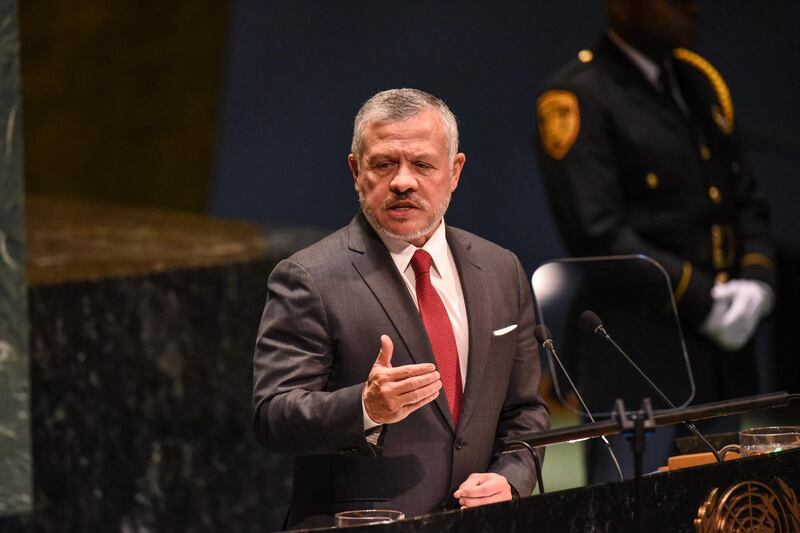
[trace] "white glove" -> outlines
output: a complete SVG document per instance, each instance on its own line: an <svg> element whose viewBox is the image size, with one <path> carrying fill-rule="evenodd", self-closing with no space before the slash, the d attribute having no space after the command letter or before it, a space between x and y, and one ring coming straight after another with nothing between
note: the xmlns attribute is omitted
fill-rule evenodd
<svg viewBox="0 0 800 533"><path fill-rule="evenodd" d="M732 280L726 283L715 285L711 292L713 302L711 311L701 326L701 331L722 348L729 351L736 351L748 341L755 331L761 319L770 313L774 305L775 299L774 293L768 285L762 282L753 280Z"/></svg>

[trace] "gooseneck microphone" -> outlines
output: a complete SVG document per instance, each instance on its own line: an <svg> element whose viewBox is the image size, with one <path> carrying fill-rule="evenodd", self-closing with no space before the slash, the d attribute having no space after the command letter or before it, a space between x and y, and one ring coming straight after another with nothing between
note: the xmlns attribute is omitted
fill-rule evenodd
<svg viewBox="0 0 800 533"><path fill-rule="evenodd" d="M667 397L655 384L612 338L605 329L598 315L594 312L590 310L584 310L580 317L581 324L584 329L600 336L612 344L615 348L648 384L657 394L660 398L672 408L676 407Z"/></svg>
<svg viewBox="0 0 800 533"><path fill-rule="evenodd" d="M585 329L602 336L607 339L610 339L610 337L604 328L602 322L597 314L590 310L584 310L580 316L581 324Z"/></svg>
<svg viewBox="0 0 800 533"><path fill-rule="evenodd" d="M591 422L595 422L595 420L577 388L557 354L555 348L550 331L543 323L534 327L534 334L537 340L553 357L558 364L580 403L584 411ZM615 466L621 482L625 479L617 459L605 435L600 437Z"/></svg>
<svg viewBox="0 0 800 533"><path fill-rule="evenodd" d="M659 397L665 403L672 408L676 408L675 404L669 400L669 399L614 340L605 329L601 320L597 314L590 310L585 310L581 313L580 320L581 326L587 331L600 336L612 344L616 350L636 371L649 386ZM692 422L688 421L682 422L712 453L717 461L721 463L723 460L720 454L700 432Z"/></svg>

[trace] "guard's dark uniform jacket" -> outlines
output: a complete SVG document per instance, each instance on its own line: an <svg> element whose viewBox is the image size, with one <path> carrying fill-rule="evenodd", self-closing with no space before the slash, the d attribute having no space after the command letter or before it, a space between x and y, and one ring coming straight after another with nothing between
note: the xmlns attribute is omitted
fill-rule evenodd
<svg viewBox="0 0 800 533"><path fill-rule="evenodd" d="M533 135L554 216L570 252L575 256L634 254L648 254L665 268L671 280L680 315L688 331L695 331L711 309L710 291L715 281L737 278L755 279L774 285L773 248L769 233L769 215L766 200L742 162L731 97L723 80L709 63L686 49L675 49L672 63L679 90L689 110L688 117L671 96L655 87L617 46L605 35L594 50L580 52L579 59L560 70L549 82L537 101L538 126ZM735 372L750 372L700 394L696 400L751 393L753 381L752 365L730 365ZM704 337L690 354L697 379L705 379L699 368L732 363L732 354L722 354ZM720 361L698 361L697 354L710 351L719 352ZM751 385L740 386L745 378Z"/></svg>

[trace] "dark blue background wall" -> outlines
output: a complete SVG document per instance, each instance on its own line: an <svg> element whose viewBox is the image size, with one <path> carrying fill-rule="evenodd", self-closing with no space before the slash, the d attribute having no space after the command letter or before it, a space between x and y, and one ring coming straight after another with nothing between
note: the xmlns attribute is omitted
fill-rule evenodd
<svg viewBox="0 0 800 533"><path fill-rule="evenodd" d="M445 99L460 119L463 151L467 154L467 164L447 218L448 222L479 233L516 251L529 270L563 252L543 198L538 169L527 140L532 126L536 90L547 76L582 48L592 46L602 26L602 1L575 0L555 2L518 1L408 1L403 2L295 0L290 1L234 0L228 43L228 61L221 113L213 212L222 216L251 219L270 224L306 224L337 228L347 223L358 207L346 163L353 115L363 101L378 90L402 86L420 87ZM729 1L702 2L704 27L696 49L718 67L731 86L740 124L750 141L751 158L761 183L774 199L777 235L796 244L797 206L800 202L798 179L798 59L800 43L796 22L799 9L796 0Z"/></svg>

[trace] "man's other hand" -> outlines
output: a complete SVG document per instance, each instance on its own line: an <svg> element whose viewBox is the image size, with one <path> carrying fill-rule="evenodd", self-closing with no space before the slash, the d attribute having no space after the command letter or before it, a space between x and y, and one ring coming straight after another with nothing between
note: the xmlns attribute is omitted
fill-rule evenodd
<svg viewBox="0 0 800 533"><path fill-rule="evenodd" d="M464 508L474 507L503 501L512 500L512 494L511 487L506 478L496 473L473 473L465 480L453 494L454 498L458 500L459 504Z"/></svg>
<svg viewBox="0 0 800 533"><path fill-rule="evenodd" d="M364 405L368 416L374 422L380 424L394 423L402 420L414 411L436 399L442 386L440 375L433 364L425 363L392 367L391 362L393 351L393 343L387 335L382 335L380 351L368 377L363 394Z"/></svg>

